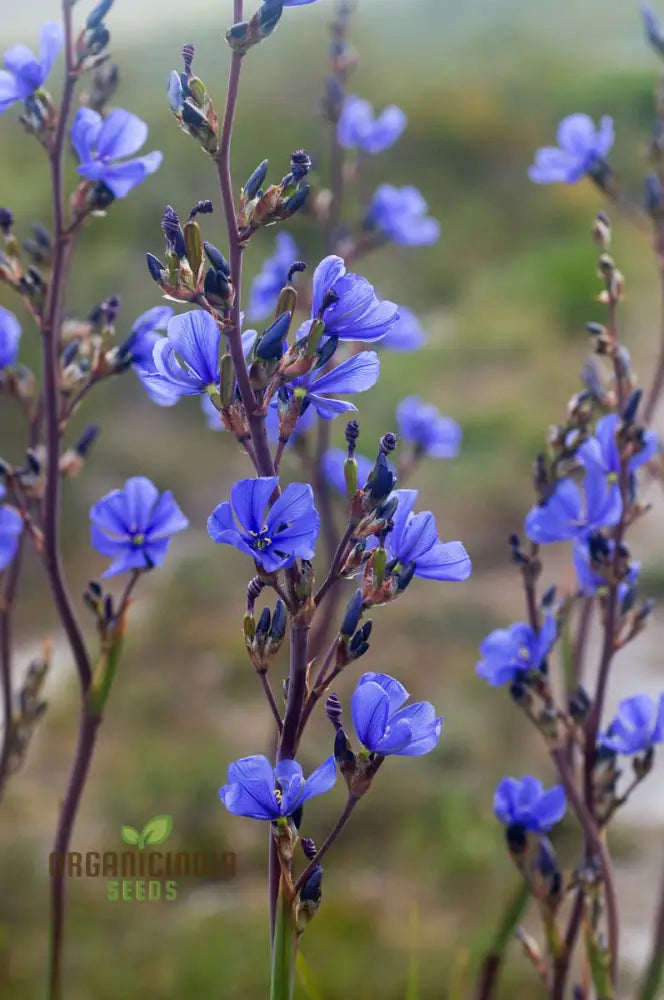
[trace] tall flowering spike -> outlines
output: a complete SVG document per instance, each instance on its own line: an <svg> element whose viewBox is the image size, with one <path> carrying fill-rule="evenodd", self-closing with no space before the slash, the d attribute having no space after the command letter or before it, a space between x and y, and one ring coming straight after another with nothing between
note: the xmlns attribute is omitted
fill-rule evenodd
<svg viewBox="0 0 664 1000"><path fill-rule="evenodd" d="M9 310L0 306L0 369L2 369L15 364L18 359L19 343L22 333L20 324L15 315Z"/></svg>
<svg viewBox="0 0 664 1000"><path fill-rule="evenodd" d="M229 544L255 559L268 573L293 565L295 558L309 560L313 558L321 521L314 505L313 489L308 484L298 483L290 484L272 506L267 506L279 482L277 477L259 477L237 481L231 488L231 500L218 505L208 519L208 534L217 544Z"/></svg>
<svg viewBox="0 0 664 1000"><path fill-rule="evenodd" d="M135 477L126 481L124 488L113 491L94 504L90 511L91 531L91 544L103 555L113 557L113 561L102 576L107 577L131 570L145 570L160 566L164 559L173 534L186 528L189 523L169 491L160 494L152 482L144 477Z"/></svg>
<svg viewBox="0 0 664 1000"><path fill-rule="evenodd" d="M247 314L253 320L263 320L274 312L281 290L287 282L290 267L297 260L298 254L297 244L287 232L279 232L276 237L274 254L265 260L261 271L254 279L251 286L249 303Z"/></svg>
<svg viewBox="0 0 664 1000"><path fill-rule="evenodd" d="M71 139L80 161L78 171L83 177L104 184L112 193L115 198L123 198L137 185L143 181L158 168L162 160L162 153L156 151L131 159L123 159L137 152L147 139L148 127L140 118L123 109L115 109L104 120L97 112L83 106L76 114L71 131Z"/></svg>
<svg viewBox="0 0 664 1000"><path fill-rule="evenodd" d="M511 777L503 779L496 789L494 797L494 814L503 823L520 827L528 831L540 834L548 832L563 817L566 810L566 796L562 786L555 786L545 792L540 781L531 776L527 775L520 780Z"/></svg>
<svg viewBox="0 0 664 1000"><path fill-rule="evenodd" d="M382 338L398 319L398 308L395 303L386 300L381 302L377 299L372 285L364 278L347 271L343 259L337 256L331 255L322 260L314 272L313 281L312 317L321 319L325 325L325 334L343 340L374 341Z"/></svg>
<svg viewBox="0 0 664 1000"><path fill-rule="evenodd" d="M558 126L557 135L558 146L540 148L535 155L535 161L528 171L530 179L536 183L553 183L558 182L574 184L586 174L590 174L599 182L609 169L604 161L614 142L614 133L612 117L606 116L601 117L599 128L596 128L591 118L587 114L575 113L564 118Z"/></svg>
<svg viewBox="0 0 664 1000"><path fill-rule="evenodd" d="M425 404L416 396L409 396L402 400L396 410L400 437L414 446L417 452L436 458L446 459L456 457L459 452L462 436L461 427L451 418L442 416L433 404Z"/></svg>
<svg viewBox="0 0 664 1000"><path fill-rule="evenodd" d="M427 215L428 205L419 190L412 186L396 187L387 183L378 187L374 194L365 219L365 225L369 228L375 228L395 243L403 245L431 245L439 240L440 228L438 221Z"/></svg>
<svg viewBox="0 0 664 1000"><path fill-rule="evenodd" d="M267 758L261 755L254 755L238 760L228 767L228 781L219 791L220 799L231 814L273 822L291 815L309 799L326 792L336 783L336 763L333 754L305 780L301 767L295 760L283 759L273 769Z"/></svg>
<svg viewBox="0 0 664 1000"><path fill-rule="evenodd" d="M19 537L23 529L23 521L18 512L10 506L0 505L0 573L11 562L17 552ZM4 498L5 492L4 487L0 486L0 499Z"/></svg>
<svg viewBox="0 0 664 1000"><path fill-rule="evenodd" d="M419 756L428 753L438 744L442 729L442 717L437 717L433 705L427 702L416 703L403 707L409 696L405 688L394 678L386 674L369 672L361 677L351 698L351 713L355 729L360 742L369 752L381 755Z"/></svg>
<svg viewBox="0 0 664 1000"><path fill-rule="evenodd" d="M145 378L146 385L167 389L178 395L195 395L203 393L219 384L220 374L220 329L210 314L201 310L195 310L173 317L168 324L167 337L158 339L153 346L153 361L156 374Z"/></svg>
<svg viewBox="0 0 664 1000"><path fill-rule="evenodd" d="M600 737L601 745L621 754L630 755L650 750L655 744L664 742L664 692L656 703L649 695L641 694L624 699L620 702L617 714L608 727L606 733Z"/></svg>
<svg viewBox="0 0 664 1000"><path fill-rule="evenodd" d="M417 496L417 490L396 490L393 495L398 499L398 506L393 518L393 527L385 540L388 557L405 567L411 563L415 564L414 574L420 577L442 581L463 581L470 575L472 567L470 559L462 543L458 541L444 543L438 539L434 515L428 511L414 514L412 510Z"/></svg>
<svg viewBox="0 0 664 1000"><path fill-rule="evenodd" d="M64 34L62 26L59 22L48 22L41 28L39 57L35 56L31 50L20 44L15 45L6 50L3 57L5 70L0 70L0 114L17 101L25 100L43 85L64 43Z"/></svg>
<svg viewBox="0 0 664 1000"><path fill-rule="evenodd" d="M426 343L427 338L415 314L408 307L398 306L398 320L388 331L378 344L382 348L388 348L394 351L407 352L417 350Z"/></svg>
<svg viewBox="0 0 664 1000"><path fill-rule="evenodd" d="M407 124L407 117L401 109L393 105L386 107L381 114L375 117L370 103L356 95L348 95L344 103L337 129L337 139L343 148L358 148L365 153L376 154L390 147L401 135Z"/></svg>
<svg viewBox="0 0 664 1000"><path fill-rule="evenodd" d="M524 673L540 671L557 635L557 625L552 615L548 614L541 629L537 633L527 624L518 622L505 629L494 630L484 639L480 647L482 659L476 666L478 675L493 686L501 686L516 679Z"/></svg>
<svg viewBox="0 0 664 1000"><path fill-rule="evenodd" d="M543 503L533 507L526 517L525 526L526 533L531 540L543 544L572 539L582 540L601 528L615 525L620 519L622 511L622 502L619 488L614 484L607 484L605 469L593 462L587 462L583 496L578 485L571 478L559 481L552 495Z"/></svg>

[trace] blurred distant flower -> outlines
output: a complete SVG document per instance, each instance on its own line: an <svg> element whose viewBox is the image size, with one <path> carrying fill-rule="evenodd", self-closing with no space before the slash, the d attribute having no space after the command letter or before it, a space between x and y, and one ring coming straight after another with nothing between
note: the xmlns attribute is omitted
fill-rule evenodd
<svg viewBox="0 0 664 1000"><path fill-rule="evenodd" d="M344 449L329 449L323 454L321 465L323 475L327 482L342 496L347 496L344 466L348 452ZM357 482L360 489L364 486L375 462L355 451L354 457L357 464Z"/></svg>
<svg viewBox="0 0 664 1000"><path fill-rule="evenodd" d="M269 573L292 565L295 558L312 559L315 551L315 544L320 528L320 518L315 508L312 488L307 484L291 482L269 510L268 503L278 484L278 477L260 477L237 481L231 488L231 500L218 505L208 519L208 532L212 540L219 544L230 544L242 552L253 557Z"/></svg>
<svg viewBox="0 0 664 1000"><path fill-rule="evenodd" d="M401 109L393 105L386 107L381 114L374 118L372 104L356 95L347 95L337 127L337 139L343 148L358 148L369 154L376 154L388 148L399 138L407 123L407 117Z"/></svg>
<svg viewBox="0 0 664 1000"><path fill-rule="evenodd" d="M579 486L570 478L559 481L553 494L543 503L532 508L526 517L525 526L526 533L531 540L541 544L574 539L582 540L601 528L615 525L620 520L622 505L620 490L616 485L608 485L603 469L592 463L587 465L584 486L584 500Z"/></svg>
<svg viewBox="0 0 664 1000"><path fill-rule="evenodd" d="M646 31L646 37L652 46L660 55L664 55L664 34L662 30L662 25L654 9L649 4L641 3L640 9Z"/></svg>
<svg viewBox="0 0 664 1000"><path fill-rule="evenodd" d="M256 320L263 320L274 311L280 291L286 285L289 268L297 260L298 250L293 238L287 232L281 232L277 234L275 242L276 246L275 253L264 261L261 272L255 277L252 283L250 293L250 299L247 313L250 318Z"/></svg>
<svg viewBox="0 0 664 1000"><path fill-rule="evenodd" d="M351 712L354 726L360 742L369 752L382 755L419 756L430 752L439 742L442 729L442 717L436 717L434 706L428 702L421 702L402 707L410 695L399 681L386 674L368 672L361 677L351 698Z"/></svg>
<svg viewBox="0 0 664 1000"><path fill-rule="evenodd" d="M496 789L494 797L494 813L500 821L509 825L515 825L535 833L546 833L563 817L566 810L566 796L562 786L555 786L545 792L540 781L526 774L521 780L506 778L501 781Z"/></svg>
<svg viewBox="0 0 664 1000"><path fill-rule="evenodd" d="M381 339L379 343L380 347L403 352L417 350L426 342L426 337L414 313L406 307L398 306L398 318L396 322Z"/></svg>
<svg viewBox="0 0 664 1000"><path fill-rule="evenodd" d="M10 47L4 54L3 59L5 70L0 70L0 114L15 102L26 99L43 85L63 45L64 37L62 25L58 22L47 22L40 31L40 54L38 59L26 46L19 44Z"/></svg>
<svg viewBox="0 0 664 1000"><path fill-rule="evenodd" d="M596 128L591 118L585 114L577 113L566 117L560 122L557 133L558 146L540 148L535 155L535 163L529 169L529 178L536 183L564 182L570 184L576 183L584 174L593 172L602 166L604 159L615 142L612 117L604 116L600 119L600 128Z"/></svg>
<svg viewBox="0 0 664 1000"><path fill-rule="evenodd" d="M162 153L155 151L140 157L117 162L124 157L131 156L146 142L149 127L140 118L123 109L115 109L104 119L96 112L83 106L76 114L71 131L71 139L81 162L78 168L79 174L91 180L103 183L116 198L123 198L137 185L158 168L162 159Z"/></svg>
<svg viewBox="0 0 664 1000"><path fill-rule="evenodd" d="M337 256L331 255L321 260L313 275L312 317L322 319L325 324L325 334L344 340L373 341L382 338L398 320L398 306L389 300L379 301L375 294L373 286L363 277L347 271L343 259Z"/></svg>
<svg viewBox="0 0 664 1000"><path fill-rule="evenodd" d="M609 484L617 482L620 472L620 458L616 438L621 422L617 414L610 414L597 421L594 436L586 441L578 450L578 456L586 467L594 466L598 473L602 473ZM629 459L628 468L630 472L634 472L641 466L646 463L657 453L659 446L658 436L654 431L643 429L640 450Z"/></svg>
<svg viewBox="0 0 664 1000"><path fill-rule="evenodd" d="M292 814L308 799L326 792L336 783L336 762L333 754L305 780L301 767L295 760L283 759L273 769L267 758L261 755L253 755L234 762L228 767L228 782L219 791L220 799L230 813L260 820L276 821Z"/></svg>
<svg viewBox="0 0 664 1000"><path fill-rule="evenodd" d="M9 310L0 306L0 370L16 363L18 359L18 353L19 343L22 332L19 322L14 314Z"/></svg>
<svg viewBox="0 0 664 1000"><path fill-rule="evenodd" d="M412 186L396 187L387 183L378 187L374 194L365 219L365 226L377 229L397 244L408 245L429 245L435 243L440 237L440 227L438 221L426 215L428 206L419 190Z"/></svg>
<svg viewBox="0 0 664 1000"><path fill-rule="evenodd" d="M341 413L358 410L355 405L343 400L326 398L331 394L347 395L365 391L374 386L379 376L380 362L375 351L363 351L344 361L327 373L320 369L295 379L284 388L281 393L291 397L295 394L303 398L303 408L311 406L321 418L331 419Z"/></svg>
<svg viewBox="0 0 664 1000"><path fill-rule="evenodd" d="M91 543L102 555L115 557L103 576L108 577L130 570L144 570L160 566L164 560L172 535L188 526L188 521L173 498L170 490L160 494L152 482L144 477L133 477L126 481L124 489L116 489L99 500L90 510L91 532Z"/></svg>
<svg viewBox="0 0 664 1000"><path fill-rule="evenodd" d="M602 745L618 753L629 755L646 751L658 743L664 742L664 693L660 697L658 703L644 693L621 700L618 711L605 734L599 738Z"/></svg>
<svg viewBox="0 0 664 1000"><path fill-rule="evenodd" d="M428 579L459 582L467 579L471 572L471 561L462 543L458 541L444 543L438 539L434 515L428 511L413 514L412 510L417 496L417 490L396 490L393 495L398 498L398 506L393 518L393 527L387 536L385 544L389 561L393 560L405 567L411 563L415 564L415 575Z"/></svg>
<svg viewBox="0 0 664 1000"><path fill-rule="evenodd" d="M408 396L399 403L396 412L400 437L414 445L418 453L441 459L453 458L458 455L462 437L461 427L451 418L442 416L433 404L425 404L416 396Z"/></svg>
<svg viewBox="0 0 664 1000"><path fill-rule="evenodd" d="M557 628L553 615L548 614L539 632L535 632L528 624L518 622L505 629L495 629L483 641L480 647L480 653L483 658L476 666L477 674L493 686L501 686L517 679L521 673L541 670L543 664L556 638Z"/></svg>
<svg viewBox="0 0 664 1000"><path fill-rule="evenodd" d="M23 529L23 519L14 508L3 505L0 508L0 572L14 559L18 546L18 539ZM0 499L4 498L6 490L0 485Z"/></svg>

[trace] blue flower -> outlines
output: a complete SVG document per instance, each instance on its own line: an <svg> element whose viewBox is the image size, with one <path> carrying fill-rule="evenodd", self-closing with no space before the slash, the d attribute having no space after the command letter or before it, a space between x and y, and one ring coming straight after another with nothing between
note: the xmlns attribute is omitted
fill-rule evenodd
<svg viewBox="0 0 664 1000"><path fill-rule="evenodd" d="M430 752L439 742L442 729L442 717L437 717L433 705L427 702L415 703L403 708L409 694L399 681L386 674L370 672L361 677L351 698L351 714L358 738L367 751L382 755L419 756Z"/></svg>
<svg viewBox="0 0 664 1000"><path fill-rule="evenodd" d="M396 412L399 430L401 438L413 444L418 453L441 459L453 458L458 455L462 437L461 427L451 418L442 416L434 405L423 403L418 396L408 396L401 401Z"/></svg>
<svg viewBox="0 0 664 1000"><path fill-rule="evenodd" d="M327 373L319 370L295 379L284 388L284 392L291 397L295 395L303 398L302 409L306 410L310 405L322 419L331 419L341 413L358 410L355 405L344 400L325 398L330 394L355 394L369 389L377 382L381 363L376 353L372 351L363 351L344 361ZM277 407L277 400L274 398L272 405Z"/></svg>
<svg viewBox="0 0 664 1000"><path fill-rule="evenodd" d="M208 519L208 533L214 542L232 545L253 558L269 573L292 565L295 558L312 559L320 526L320 518L315 508L312 488L307 484L291 483L267 512L268 503L278 484L278 477L259 477L237 481L231 488L231 501L219 504Z"/></svg>
<svg viewBox="0 0 664 1000"><path fill-rule="evenodd" d="M608 485L604 471L591 462L586 467L584 490L585 503L580 489L572 479L564 479L559 481L552 496L542 504L533 507L526 517L525 530L530 540L543 544L572 539L582 540L601 528L615 525L621 519L622 503L619 487Z"/></svg>
<svg viewBox="0 0 664 1000"><path fill-rule="evenodd" d="M42 87L62 47L64 40L64 32L61 24L57 22L47 22L40 31L40 54L38 60L31 50L20 44L10 47L4 54L3 59L5 70L0 71L0 113L4 112L11 104L27 98L37 90Z"/></svg>
<svg viewBox="0 0 664 1000"><path fill-rule="evenodd" d="M343 148L360 148L364 153L375 154L388 148L399 138L407 123L407 117L401 109L393 105L386 107L380 115L374 118L373 109L370 103L356 95L347 95L337 127L337 139Z"/></svg>
<svg viewBox="0 0 664 1000"><path fill-rule="evenodd" d="M398 321L391 327L379 343L380 347L402 352L417 350L426 342L427 338L414 313L406 307L398 306Z"/></svg>
<svg viewBox="0 0 664 1000"><path fill-rule="evenodd" d="M172 535L188 526L188 521L173 498L170 490L160 494L152 482L144 477L133 477L126 481L124 489L115 489L98 501L90 510L91 532L91 543L102 555L114 557L114 561L102 575L108 577L130 570L145 570L161 565L168 549Z"/></svg>
<svg viewBox="0 0 664 1000"><path fill-rule="evenodd" d="M340 257L332 255L323 259L317 267L313 275L312 318L322 318L325 324L325 334L344 340L373 341L382 338L398 319L398 306L389 300L378 301L373 287L365 278L346 271L345 263Z"/></svg>
<svg viewBox="0 0 664 1000"><path fill-rule="evenodd" d="M616 438L616 434L622 424L617 414L611 414L602 418L597 422L594 436L586 441L578 450L577 454L586 468L592 465L602 474L609 485L618 483L620 471L620 456ZM659 442L656 432L645 429L641 432L640 449L628 459L628 469L631 474L652 458L659 450Z"/></svg>
<svg viewBox="0 0 664 1000"><path fill-rule="evenodd" d="M496 816L503 823L519 826L528 831L541 834L547 832L562 819L566 810L566 798L563 786L555 786L545 792L540 781L526 774L520 781L513 778L506 778L501 781L495 791L493 808Z"/></svg>
<svg viewBox="0 0 664 1000"><path fill-rule="evenodd" d="M162 160L162 153L155 151L140 157L116 162L136 152L147 141L148 125L138 117L123 109L115 109L104 119L96 112L83 106L76 114L71 131L71 140L81 161L77 172L90 180L103 183L116 198L123 198L137 185L158 168Z"/></svg>
<svg viewBox="0 0 664 1000"><path fill-rule="evenodd" d="M344 449L328 449L323 455L321 463L322 474L328 483L339 493L343 496L347 495L344 471L344 465L348 452ZM354 457L357 465L357 481L360 488L365 484L374 466L374 461L356 452Z"/></svg>
<svg viewBox="0 0 664 1000"><path fill-rule="evenodd" d="M281 290L287 282L288 272L292 264L298 259L298 249L293 239L287 232L279 232L276 237L276 246L275 253L264 261L261 272L255 277L251 285L250 298L247 314L251 319L262 320L269 316L274 310Z"/></svg>
<svg viewBox="0 0 664 1000"><path fill-rule="evenodd" d="M541 670L543 664L557 636L557 627L553 616L548 614L539 632L535 632L528 624L518 622L505 629L495 629L483 641L480 647L480 652L483 658L476 666L477 674L492 686L501 686L518 678L521 673Z"/></svg>
<svg viewBox="0 0 664 1000"><path fill-rule="evenodd" d="M289 816L311 797L326 793L336 782L336 762L333 754L304 781L301 767L295 760L284 759L273 768L264 755L253 755L234 762L228 767L228 782L219 791L220 799L230 813L260 820L276 821Z"/></svg>
<svg viewBox="0 0 664 1000"><path fill-rule="evenodd" d="M607 588L607 580L593 565L590 548L591 543L598 540L594 535L587 538L573 541L573 561L581 592L586 596L594 596L601 590ZM625 579L619 583L617 592L619 601L623 600L629 590L637 586L641 563L631 563ZM601 543L606 550L606 561L611 564L614 547L613 541L602 538Z"/></svg>
<svg viewBox="0 0 664 1000"><path fill-rule="evenodd" d="M395 243L405 245L429 245L435 243L440 237L440 227L438 221L426 215L428 206L419 190L412 186L396 187L387 183L378 187L374 194L367 213L365 224L379 230Z"/></svg>
<svg viewBox="0 0 664 1000"><path fill-rule="evenodd" d="M168 322L173 316L173 309L167 306L156 306L142 314L135 320L128 337L121 349L124 356L129 358L134 369L151 400L158 405L167 406L175 405L180 395L169 385L162 380L153 378L157 373L153 358L154 345L163 338L159 331L165 329Z"/></svg>
<svg viewBox="0 0 664 1000"><path fill-rule="evenodd" d="M4 570L14 557L18 547L18 539L23 529L23 520L17 511L11 507L3 505L0 508L0 571ZM0 500L4 497L6 490L0 485Z"/></svg>
<svg viewBox="0 0 664 1000"><path fill-rule="evenodd" d="M605 734L600 737L600 744L618 753L629 755L647 751L656 744L664 741L664 693L656 704L648 695L640 694L622 700L619 704L617 715L610 724Z"/></svg>
<svg viewBox="0 0 664 1000"><path fill-rule="evenodd" d="M613 120L608 116L603 116L600 121L600 126L597 130L592 120L587 114L576 113L568 116L560 122L557 132L558 147L542 147L535 153L535 163L528 170L530 179L537 183L564 182L570 184L576 183L583 175L600 166L614 143Z"/></svg>
<svg viewBox="0 0 664 1000"><path fill-rule="evenodd" d="M0 307L0 369L3 369L16 363L18 356L18 347L22 332L19 322L14 314L4 307Z"/></svg>
<svg viewBox="0 0 664 1000"><path fill-rule="evenodd" d="M458 541L444 543L438 539L434 515L429 511L413 514L412 510L417 494L417 490L396 490L393 495L398 498L398 506L393 518L393 527L387 536L386 547L388 558L405 567L414 562L416 575L422 578L458 582L467 579L472 569L471 561L462 543Z"/></svg>
<svg viewBox="0 0 664 1000"><path fill-rule="evenodd" d="M209 388L218 386L220 377L220 329L210 314L202 310L194 310L171 318L167 327L167 337L158 338L153 347L154 375L146 374L143 380L146 385L169 390L178 395L195 395L207 392Z"/></svg>
<svg viewBox="0 0 664 1000"><path fill-rule="evenodd" d="M640 10L646 31L646 36L648 40L653 47L659 54L664 55L664 36L661 23L654 9L649 4L641 3Z"/></svg>

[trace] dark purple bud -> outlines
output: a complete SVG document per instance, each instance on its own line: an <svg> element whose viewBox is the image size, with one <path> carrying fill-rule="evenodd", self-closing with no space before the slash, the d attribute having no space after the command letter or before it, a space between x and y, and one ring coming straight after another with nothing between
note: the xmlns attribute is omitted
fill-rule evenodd
<svg viewBox="0 0 664 1000"><path fill-rule="evenodd" d="M260 338L254 349L254 355L257 359L265 361L278 360L283 356L283 342L288 333L293 313L287 312L283 313L273 321Z"/></svg>
<svg viewBox="0 0 664 1000"><path fill-rule="evenodd" d="M320 903L322 894L321 891L323 870L321 865L317 864L307 878L300 892L300 902L311 902L316 904Z"/></svg>
<svg viewBox="0 0 664 1000"><path fill-rule="evenodd" d="M342 768L350 766L350 769L354 769L356 761L356 756L350 747L343 727L340 724L336 731L334 743L334 755L337 762Z"/></svg>
<svg viewBox="0 0 664 1000"><path fill-rule="evenodd" d="M361 589L357 589L348 603L340 631L340 634L345 637L351 637L356 630L362 614L363 608L363 594Z"/></svg>
<svg viewBox="0 0 664 1000"><path fill-rule="evenodd" d="M587 719L592 703L588 693L582 685L579 685L569 698L569 712L573 719L582 723Z"/></svg>
<svg viewBox="0 0 664 1000"><path fill-rule="evenodd" d="M289 215L295 214L298 210L302 208L307 201L310 190L310 185L303 185L289 198L288 198L283 207L285 212Z"/></svg>
<svg viewBox="0 0 664 1000"><path fill-rule="evenodd" d="M512 698L517 705L522 705L530 698L525 685L522 681L513 681L510 686L510 694Z"/></svg>
<svg viewBox="0 0 664 1000"><path fill-rule="evenodd" d="M416 563L412 560L397 577L397 588L399 593L403 592L412 580L416 570Z"/></svg>
<svg viewBox="0 0 664 1000"><path fill-rule="evenodd" d="M35 240L40 248L43 250L49 250L51 246L51 237L49 231L40 222L34 222L31 227Z"/></svg>
<svg viewBox="0 0 664 1000"><path fill-rule="evenodd" d="M637 595L637 588L633 585L628 585L626 590L623 595L620 605L620 612L624 615L633 609L636 603Z"/></svg>
<svg viewBox="0 0 664 1000"><path fill-rule="evenodd" d="M370 476L366 487L372 500L379 502L387 498L394 488L397 479L388 466L384 453L380 452Z"/></svg>
<svg viewBox="0 0 664 1000"><path fill-rule="evenodd" d="M291 266L288 271L287 276L287 283L291 285L294 274L299 272L303 272L307 266L305 262L299 261L295 261Z"/></svg>
<svg viewBox="0 0 664 1000"><path fill-rule="evenodd" d="M184 62L185 74L189 77L191 74L191 69L195 53L195 49L194 45L190 43L186 43L181 50L181 54Z"/></svg>
<svg viewBox="0 0 664 1000"><path fill-rule="evenodd" d="M604 334L606 330L604 326L598 323L594 322L587 322L585 326L586 331L593 336L598 336Z"/></svg>
<svg viewBox="0 0 664 1000"><path fill-rule="evenodd" d="M554 603L556 596L557 590L556 585L552 585L543 595L541 599L541 604L542 608L548 608Z"/></svg>
<svg viewBox="0 0 664 1000"><path fill-rule="evenodd" d="M79 351L80 343L78 340L72 340L66 347L62 354L62 363L64 367L66 367L71 364L76 357Z"/></svg>
<svg viewBox="0 0 664 1000"><path fill-rule="evenodd" d="M0 230L3 234L6 237L10 235L14 222L14 218L11 211L5 208L0 208Z"/></svg>
<svg viewBox="0 0 664 1000"><path fill-rule="evenodd" d="M356 445L359 438L360 429L358 420L351 420L346 423L345 434L348 450L348 457L352 458L356 449Z"/></svg>
<svg viewBox="0 0 664 1000"><path fill-rule="evenodd" d="M397 437L393 432L388 432L382 436L379 446L380 452L387 455L393 452L397 445Z"/></svg>
<svg viewBox="0 0 664 1000"><path fill-rule="evenodd" d="M382 504L377 507L375 513L377 518L389 522L393 517L398 507L398 497L394 496L390 496L385 503Z"/></svg>
<svg viewBox="0 0 664 1000"><path fill-rule="evenodd" d="M318 318L322 320L325 310L339 301L339 296L337 292L330 288L326 292L322 300L321 307L319 311Z"/></svg>
<svg viewBox="0 0 664 1000"><path fill-rule="evenodd" d="M186 249L183 235L177 214L172 206L168 205L165 210L161 225L167 245L169 251L174 252L179 259L186 255Z"/></svg>
<svg viewBox="0 0 664 1000"><path fill-rule="evenodd" d="M319 369L324 367L333 356L336 351L338 344L338 337L334 336L331 336L318 346L316 353L318 359L316 363L315 368Z"/></svg>
<svg viewBox="0 0 664 1000"><path fill-rule="evenodd" d="M99 582L94 580L89 582L88 587L91 592L98 598L101 598L103 594L103 589Z"/></svg>
<svg viewBox="0 0 664 1000"><path fill-rule="evenodd" d="M648 599L644 601L638 613L638 619L643 622L652 612L654 608L655 604L654 599Z"/></svg>
<svg viewBox="0 0 664 1000"><path fill-rule="evenodd" d="M181 110L182 119L185 124L196 129L205 128L209 128L206 117L188 100L183 103Z"/></svg>
<svg viewBox="0 0 664 1000"><path fill-rule="evenodd" d="M637 388L630 396L623 409L622 418L625 423L632 423L636 417L637 412L642 398L642 390Z"/></svg>
<svg viewBox="0 0 664 1000"><path fill-rule="evenodd" d="M328 697L326 701L325 708L326 715L328 719L333 725L336 731L341 727L342 707L339 699L336 693L332 692Z"/></svg>
<svg viewBox="0 0 664 1000"><path fill-rule="evenodd" d="M301 149L296 151L292 154L290 162L291 172L294 181L299 181L308 173L311 168L311 158L309 154L306 150Z"/></svg>
<svg viewBox="0 0 664 1000"><path fill-rule="evenodd" d="M246 182L243 189L246 199L253 199L261 188L267 174L268 166L268 160L264 159L252 173Z"/></svg>
<svg viewBox="0 0 664 1000"><path fill-rule="evenodd" d="M189 216L189 221L191 221L199 214L209 214L213 213L213 204L211 200L207 199L198 202L191 210Z"/></svg>
<svg viewBox="0 0 664 1000"><path fill-rule="evenodd" d="M265 0L255 17L261 39L267 37L275 28L281 17L283 9L283 0Z"/></svg>
<svg viewBox="0 0 664 1000"><path fill-rule="evenodd" d="M314 858L317 852L315 843L312 838L301 838L300 845L302 850L306 858L310 861Z"/></svg>
<svg viewBox="0 0 664 1000"><path fill-rule="evenodd" d="M100 433L101 427L100 423L94 423L87 427L80 436L74 447L75 452L82 458L85 457L90 448Z"/></svg>
<svg viewBox="0 0 664 1000"><path fill-rule="evenodd" d="M211 267L206 271L204 282L204 291L213 303L217 302L226 303L229 298L231 290L230 284L222 273Z"/></svg>
<svg viewBox="0 0 664 1000"><path fill-rule="evenodd" d="M270 638L273 643L282 641L285 635L287 620L286 608L284 602L280 599L278 599L275 606L275 610L272 619L270 634Z"/></svg>
<svg viewBox="0 0 664 1000"><path fill-rule="evenodd" d="M527 833L524 827L515 823L511 823L507 825L505 832L506 842L511 853L516 854L521 854L525 851L527 844Z"/></svg>
<svg viewBox="0 0 664 1000"><path fill-rule="evenodd" d="M261 635L266 636L270 630L271 618L271 613L269 608L265 607L262 612L256 627L256 636Z"/></svg>
<svg viewBox="0 0 664 1000"><path fill-rule="evenodd" d="M228 278L231 274L229 264L219 250L215 246L208 242L204 242L203 245L206 255L214 268Z"/></svg>
<svg viewBox="0 0 664 1000"><path fill-rule="evenodd" d="M150 253L146 253L146 260L149 271L154 281L160 283L162 279L162 273L165 269L164 265L159 260L157 257Z"/></svg>
<svg viewBox="0 0 664 1000"><path fill-rule="evenodd" d="M588 546L591 558L595 562L601 563L609 558L611 553L611 549L608 541L601 533L593 533L588 540Z"/></svg>
<svg viewBox="0 0 664 1000"><path fill-rule="evenodd" d="M105 16L111 8L114 0L102 0L90 13L86 21L86 29L94 29L101 25Z"/></svg>

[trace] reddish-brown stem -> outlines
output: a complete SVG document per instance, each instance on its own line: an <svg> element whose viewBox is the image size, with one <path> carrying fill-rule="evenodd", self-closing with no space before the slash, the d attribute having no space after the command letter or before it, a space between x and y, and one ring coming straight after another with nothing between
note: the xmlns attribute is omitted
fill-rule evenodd
<svg viewBox="0 0 664 1000"><path fill-rule="evenodd" d="M259 675L266 698L280 735L282 731L283 725L281 717L269 679L265 671L260 671Z"/></svg>
<svg viewBox="0 0 664 1000"><path fill-rule="evenodd" d="M356 805L359 799L350 794L346 805L334 826L319 849L314 857L303 871L297 880L294 886L294 894L298 893L317 864L319 864L346 824Z"/></svg>

